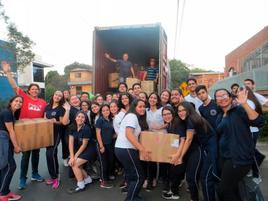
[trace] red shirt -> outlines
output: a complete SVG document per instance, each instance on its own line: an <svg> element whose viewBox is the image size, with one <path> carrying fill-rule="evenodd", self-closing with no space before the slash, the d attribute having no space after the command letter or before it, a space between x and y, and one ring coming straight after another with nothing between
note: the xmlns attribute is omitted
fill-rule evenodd
<svg viewBox="0 0 268 201"><path fill-rule="evenodd" d="M19 95L23 97L23 104L21 110L20 119L29 118L42 118L44 117L44 113L46 105L46 104L45 100L39 98L35 99L33 99L28 95L20 88L18 88L18 95Z"/></svg>

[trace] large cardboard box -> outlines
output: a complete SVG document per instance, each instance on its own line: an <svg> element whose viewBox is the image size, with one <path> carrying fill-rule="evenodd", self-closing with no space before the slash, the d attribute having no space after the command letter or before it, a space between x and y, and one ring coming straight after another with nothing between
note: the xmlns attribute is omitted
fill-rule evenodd
<svg viewBox="0 0 268 201"><path fill-rule="evenodd" d="M141 83L141 87L143 91L147 93L147 95L148 95L153 92L155 92L155 82L153 81L142 81Z"/></svg>
<svg viewBox="0 0 268 201"><path fill-rule="evenodd" d="M133 84L138 83L140 83L140 80L136 78L126 78L126 83L128 87L129 88L127 89L132 88Z"/></svg>
<svg viewBox="0 0 268 201"><path fill-rule="evenodd" d="M27 151L35 149L37 149L45 147L52 146L54 143L53 122L52 124L51 120L47 120L42 118L37 118L35 119L25 119L17 121L16 120L15 127L15 132L17 140L19 145L22 149L22 151Z"/></svg>
<svg viewBox="0 0 268 201"><path fill-rule="evenodd" d="M170 163L171 158L169 157L173 154L177 152L179 145L179 136L175 134L170 134L157 132L143 131L142 133L141 131L140 141L143 146L149 151L151 152L150 155L150 161L157 162ZM144 160L144 159L141 154L139 159Z"/></svg>
<svg viewBox="0 0 268 201"><path fill-rule="evenodd" d="M110 73L108 77L109 85L110 88L117 88L119 84L119 73Z"/></svg>

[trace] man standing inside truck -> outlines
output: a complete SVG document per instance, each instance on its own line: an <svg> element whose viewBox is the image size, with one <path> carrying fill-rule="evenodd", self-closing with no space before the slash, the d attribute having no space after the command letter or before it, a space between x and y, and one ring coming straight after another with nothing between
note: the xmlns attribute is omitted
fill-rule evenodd
<svg viewBox="0 0 268 201"><path fill-rule="evenodd" d="M110 56L108 53L105 53L105 57L111 61L118 64L119 66L119 82L125 82L127 77L130 77L128 76L132 75L134 79L135 75L132 63L129 60L128 62L129 55L128 57L128 53L124 53L122 57L122 59L115 59L111 57Z"/></svg>
<svg viewBox="0 0 268 201"><path fill-rule="evenodd" d="M143 80L148 80L153 81L157 84L158 79L159 69L156 65L156 60L154 58L150 58L150 67L149 65L146 69L146 71L144 75Z"/></svg>

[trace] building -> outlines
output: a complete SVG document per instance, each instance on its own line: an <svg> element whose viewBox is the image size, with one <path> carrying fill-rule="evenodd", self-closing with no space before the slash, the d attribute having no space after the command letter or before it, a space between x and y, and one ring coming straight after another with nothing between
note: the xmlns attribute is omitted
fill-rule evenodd
<svg viewBox="0 0 268 201"><path fill-rule="evenodd" d="M264 95L268 97L268 26L267 26L253 36L238 47L229 53L225 58L225 68L224 73L225 79L216 83L212 88L212 91L214 91L218 88L222 87L230 89L230 87L233 83L237 83L243 85L244 79L249 78L255 81L256 88L255 90Z"/></svg>
<svg viewBox="0 0 268 201"><path fill-rule="evenodd" d="M1 69L1 66L0 68L0 108L5 106L7 101L13 96L15 95L15 94L7 79L5 74L4 73ZM15 57L14 53L12 52L8 46L8 43L4 41L0 40L0 64L2 60L3 61L7 61L10 64L11 68L11 70L15 79L16 81L17 79L17 75L15 65L16 60Z"/></svg>
<svg viewBox="0 0 268 201"><path fill-rule="evenodd" d="M92 92L93 90L93 70L92 68L88 69L77 68L70 71L68 86L70 87L70 91L71 95L74 95L79 94L82 92Z"/></svg>
<svg viewBox="0 0 268 201"><path fill-rule="evenodd" d="M190 73L189 77L193 77L197 80L197 84L200 85L201 85L201 84L206 86L208 90L209 89L215 84L213 83L215 83L220 80L224 79L224 73L218 72L201 72L199 73Z"/></svg>
<svg viewBox="0 0 268 201"><path fill-rule="evenodd" d="M23 69L23 71L18 73L18 86L19 86L24 89L27 89L30 84L33 83L38 84L40 88L40 97L45 98L45 72L44 74L45 68L48 68L53 66L44 62L43 62L40 56L36 56L32 62L27 66Z"/></svg>

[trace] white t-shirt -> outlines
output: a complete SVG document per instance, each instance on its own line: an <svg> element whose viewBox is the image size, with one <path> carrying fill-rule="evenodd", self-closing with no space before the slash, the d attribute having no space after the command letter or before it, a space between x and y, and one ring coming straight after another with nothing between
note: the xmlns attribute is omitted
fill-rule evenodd
<svg viewBox="0 0 268 201"><path fill-rule="evenodd" d="M268 99L263 96L262 95L255 92L254 93L254 94L262 106L268 102Z"/></svg>
<svg viewBox="0 0 268 201"><path fill-rule="evenodd" d="M132 149L136 149L128 139L127 140L126 133L126 128L133 128L134 130L133 132L137 140L141 132L141 128L139 124L137 116L134 114L130 113L126 115L125 116L121 122L118 133L117 139L115 145L115 147L120 148L124 148L128 149L128 148Z"/></svg>
<svg viewBox="0 0 268 201"><path fill-rule="evenodd" d="M252 101L248 99L247 102L251 109L255 110L256 108L256 107L253 101ZM258 127L251 127L250 125L250 130L252 133L255 132L259 132L259 131Z"/></svg>
<svg viewBox="0 0 268 201"><path fill-rule="evenodd" d="M194 97L190 94L189 94L184 98L185 100L185 101L193 103L195 106L195 110L199 113L198 107L199 108L203 103L198 97Z"/></svg>
<svg viewBox="0 0 268 201"><path fill-rule="evenodd" d="M146 120L149 127L149 130L153 131L157 131L164 132L166 133L166 129L156 130L152 128L158 127L164 125L164 121L162 115L162 111L163 107L162 107L153 112L150 108L147 108L146 111Z"/></svg>
<svg viewBox="0 0 268 201"><path fill-rule="evenodd" d="M120 111L115 117L113 121L113 126L116 134L118 134L121 122L123 119L126 113L122 111Z"/></svg>

